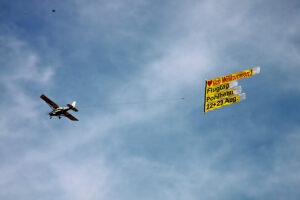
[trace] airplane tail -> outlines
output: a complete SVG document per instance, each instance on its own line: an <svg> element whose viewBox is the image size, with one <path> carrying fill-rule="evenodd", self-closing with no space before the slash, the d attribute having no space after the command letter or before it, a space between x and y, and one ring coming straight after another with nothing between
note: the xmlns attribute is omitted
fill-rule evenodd
<svg viewBox="0 0 300 200"><path fill-rule="evenodd" d="M76 102L77 101L73 101L73 103L71 105L69 104L66 105L71 109L76 112L77 112L79 111L75 108Z"/></svg>

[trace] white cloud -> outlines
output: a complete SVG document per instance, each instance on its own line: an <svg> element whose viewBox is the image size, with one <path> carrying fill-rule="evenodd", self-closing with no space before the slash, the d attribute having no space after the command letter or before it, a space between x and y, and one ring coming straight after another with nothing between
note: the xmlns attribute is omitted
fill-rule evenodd
<svg viewBox="0 0 300 200"><path fill-rule="evenodd" d="M227 52L232 50L231 46L245 44L254 50L256 46L269 60L280 55L290 56L280 48L291 45L287 40L277 44L275 50L272 43L278 39L278 35L272 33L273 29L265 30L260 35L258 27L263 28L267 23L276 26L276 18L263 19L253 13L258 3L239 3L235 1L227 1L226 4L215 1L206 1L198 3L194 2L188 6L180 4L184 9L171 21L165 24L164 33L155 44L154 50L161 56L147 63L142 63L145 69L124 86L114 92L111 97L112 101L121 96L126 100L134 98L147 100L158 99L162 97L179 97L183 90L200 87L204 79L211 77L244 69L261 63L247 63L248 66L244 66L245 62ZM150 182L149 191L157 191L152 195L163 199L177 199L197 199L201 194L204 199L219 199L222 195L230 197L234 192L250 197L268 194L268 188L263 185L269 180L262 180L262 188L253 186L252 177L258 174L251 172L252 168L242 168L238 171L224 171L216 169L212 169L210 164L222 159L225 155L221 153L217 157L205 157L203 162L209 162L204 166L198 166L196 162L191 161L191 167L182 172L177 168L142 157L126 156L122 162L119 173L120 188L124 185L128 185L127 190L134 188L132 193L139 194L137 180L143 182ZM119 122L127 116L135 116L126 124L115 124L115 130L119 126L130 127L133 120L136 125L146 118L163 116L171 111L173 106L165 105L157 105L151 108L122 108L110 119ZM128 180L126 173L134 171L132 180ZM101 18L101 12L95 10L94 14ZM272 178L273 173L266 175L267 179ZM252 192L247 193L247 187L251 187ZM235 49L235 53L240 53L242 49ZM254 192L261 189L260 195ZM101 113L94 118L101 118ZM270 39L265 40L270 33ZM283 25L282 29L290 25ZM133 194L126 194L132 198ZM152 186L158 190L151 189ZM278 178L283 179L284 175ZM284 174L288 172L284 170Z"/></svg>
<svg viewBox="0 0 300 200"><path fill-rule="evenodd" d="M39 86L45 86L51 84L51 79L54 74L54 67L50 66L44 65L38 53L31 49L29 45L25 42L12 36L1 35L0 42L1 46L0 51L4 57L0 60L1 66L0 82L3 88L2 99L6 103L1 105L1 110L5 110L6 115L1 115L1 128L6 131L1 131L1 135L5 134L13 135L13 132L8 130L19 126L13 126L13 124L23 123L23 120L36 120L39 114L38 109L39 106L38 101L38 96L34 99L29 93L39 88Z"/></svg>
<svg viewBox="0 0 300 200"><path fill-rule="evenodd" d="M83 163L79 163L75 165L73 163L69 163L57 162L54 168L56 172L58 179L58 183L64 192L63 193L65 199L72 199L77 200L83 199L92 200L102 198L104 198L107 191L107 187L110 187L109 183L114 181L108 179L108 172L104 166L103 168L101 162L95 162L93 160L85 164Z"/></svg>
<svg viewBox="0 0 300 200"><path fill-rule="evenodd" d="M20 83L20 81L26 81L40 83L45 84L49 83L50 80L54 73L54 68L50 66L44 66L41 64L39 55L37 53L30 49L29 45L22 41L18 39L11 36L1 36L0 38L1 48L1 52L4 54L6 59L1 60L2 67L3 71L1 75L1 83L8 85L15 84L15 85Z"/></svg>

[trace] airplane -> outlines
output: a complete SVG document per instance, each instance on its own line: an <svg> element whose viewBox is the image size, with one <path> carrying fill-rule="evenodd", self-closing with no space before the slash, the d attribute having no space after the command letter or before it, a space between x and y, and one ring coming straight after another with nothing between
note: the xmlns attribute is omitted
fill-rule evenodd
<svg viewBox="0 0 300 200"><path fill-rule="evenodd" d="M43 94L39 97L42 99L53 109L51 112L49 112L50 119L52 119L53 116L58 116L59 119L61 119L61 115L62 115L68 118L73 121L80 121L77 119L69 113L66 111L71 110L77 112L79 111L75 108L76 102L75 100L71 105L69 104L66 105L69 107L61 107L55 103Z"/></svg>

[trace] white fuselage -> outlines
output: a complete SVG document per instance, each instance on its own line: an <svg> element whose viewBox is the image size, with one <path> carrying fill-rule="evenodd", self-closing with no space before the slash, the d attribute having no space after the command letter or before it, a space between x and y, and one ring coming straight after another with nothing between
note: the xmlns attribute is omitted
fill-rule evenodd
<svg viewBox="0 0 300 200"><path fill-rule="evenodd" d="M71 109L72 108L66 107L61 107L57 108L49 113L50 116L59 116L66 112L67 111Z"/></svg>

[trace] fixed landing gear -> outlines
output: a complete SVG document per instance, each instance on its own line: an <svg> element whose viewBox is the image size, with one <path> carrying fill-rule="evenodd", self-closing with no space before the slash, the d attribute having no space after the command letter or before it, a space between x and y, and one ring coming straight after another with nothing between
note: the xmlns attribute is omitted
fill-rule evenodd
<svg viewBox="0 0 300 200"><path fill-rule="evenodd" d="M50 119L52 119L52 116L50 116Z"/></svg>
<svg viewBox="0 0 300 200"><path fill-rule="evenodd" d="M61 116L59 116L59 119L61 119Z"/></svg>

